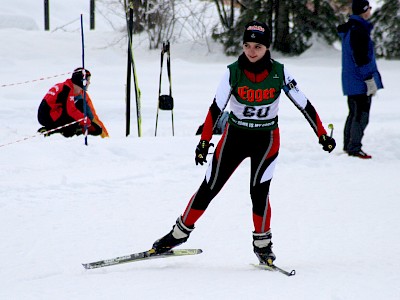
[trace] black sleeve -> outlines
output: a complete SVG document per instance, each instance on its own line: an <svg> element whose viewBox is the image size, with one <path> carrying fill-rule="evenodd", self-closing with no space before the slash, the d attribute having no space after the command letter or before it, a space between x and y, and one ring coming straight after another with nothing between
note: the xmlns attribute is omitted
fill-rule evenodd
<svg viewBox="0 0 400 300"><path fill-rule="evenodd" d="M355 62L358 66L361 66L366 64L370 62L370 60L368 56L368 47L370 39L368 32L358 27L354 27L350 32L350 41L351 47L353 51L353 55Z"/></svg>
<svg viewBox="0 0 400 300"><path fill-rule="evenodd" d="M215 98L212 104L209 109L213 120L213 124L215 127L215 124L218 118L221 114L222 111L221 110L218 106L215 101Z"/></svg>

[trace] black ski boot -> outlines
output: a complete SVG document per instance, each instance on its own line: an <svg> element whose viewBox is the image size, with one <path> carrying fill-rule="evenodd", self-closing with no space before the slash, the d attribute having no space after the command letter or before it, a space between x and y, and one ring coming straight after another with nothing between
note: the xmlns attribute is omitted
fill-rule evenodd
<svg viewBox="0 0 400 300"><path fill-rule="evenodd" d="M276 258L275 254L272 251L272 244L271 240L272 236L270 230L264 233L257 233L253 232L253 242L254 252L258 258L261 264L273 265L273 262Z"/></svg>
<svg viewBox="0 0 400 300"><path fill-rule="evenodd" d="M183 224L182 217L179 217L176 222L172 229L168 234L154 242L152 248L155 254L160 254L164 253L181 244L187 241L191 232L193 231L194 227L193 225L189 227Z"/></svg>

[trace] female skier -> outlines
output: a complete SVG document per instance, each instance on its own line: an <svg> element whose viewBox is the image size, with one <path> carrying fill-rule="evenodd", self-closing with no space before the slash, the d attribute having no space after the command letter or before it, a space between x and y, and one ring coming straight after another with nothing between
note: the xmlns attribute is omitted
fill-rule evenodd
<svg viewBox="0 0 400 300"><path fill-rule="evenodd" d="M269 50L271 39L271 33L269 27L264 23L253 21L246 25L243 37L243 53L239 56L238 60L229 66L217 89L215 97L209 109L199 143L196 149L195 163L203 165L206 160L213 132L213 128L226 106L230 102L230 113L228 122L213 155L212 161L209 165L204 179L196 193L192 196L184 212L177 220L171 231L166 235L155 242L150 250L151 254L161 254L187 241L196 221L200 218L207 208L211 201L218 193L240 163L248 156L251 160L251 168L250 191L254 226L253 239L253 249L261 264L272 264L276 257L272 251L271 232L270 228L271 210L269 200L269 189L280 147L280 137L277 116L281 91L283 90L287 96L302 113L313 129L325 151L331 152L335 147L336 143L332 137L328 136L316 111L310 102L300 90L295 80L288 72L284 66L271 58Z"/></svg>

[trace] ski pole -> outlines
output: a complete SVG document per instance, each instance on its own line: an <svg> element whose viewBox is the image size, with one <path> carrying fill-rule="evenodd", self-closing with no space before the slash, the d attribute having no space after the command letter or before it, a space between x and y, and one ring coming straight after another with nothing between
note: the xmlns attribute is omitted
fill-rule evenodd
<svg viewBox="0 0 400 300"><path fill-rule="evenodd" d="M328 127L331 131L330 134L331 139L333 135L334 126L331 122L328 126Z"/></svg>
<svg viewBox="0 0 400 300"><path fill-rule="evenodd" d="M84 140L86 147L88 144L88 134L87 115L87 104L86 99L87 81L87 77L85 67L85 56L84 47L85 49L84 42L83 19L83 16L82 13L80 17L81 29L81 38L82 58L82 62L83 88L83 100L84 120Z"/></svg>

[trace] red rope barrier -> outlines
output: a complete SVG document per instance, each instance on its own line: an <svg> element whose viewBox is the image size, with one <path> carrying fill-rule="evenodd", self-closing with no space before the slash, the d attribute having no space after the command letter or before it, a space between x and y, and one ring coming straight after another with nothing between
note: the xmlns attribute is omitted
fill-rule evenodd
<svg viewBox="0 0 400 300"><path fill-rule="evenodd" d="M15 83L7 84L0 85L1 88L6 87L19 85L31 83L39 81L47 80L49 79L58 77L63 76L70 74L71 74L71 72L67 72L69 73L66 73L50 76L27 81Z"/></svg>
<svg viewBox="0 0 400 300"><path fill-rule="evenodd" d="M34 135L26 137L22 139L17 140L13 142L11 142L4 144L0 145L0 147L2 147L6 146L20 142L25 141L31 138L33 138L41 135L45 135L51 133L55 131L69 126L79 122L83 120L85 118L81 118L81 119L75 121L58 127L44 132L38 133Z"/></svg>

